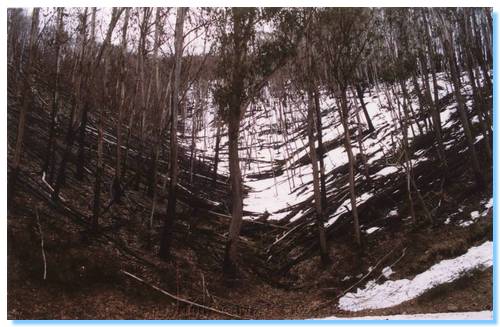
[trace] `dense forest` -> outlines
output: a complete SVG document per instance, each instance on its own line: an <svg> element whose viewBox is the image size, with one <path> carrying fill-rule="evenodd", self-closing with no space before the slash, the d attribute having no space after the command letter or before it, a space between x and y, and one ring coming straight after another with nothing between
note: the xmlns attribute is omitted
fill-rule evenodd
<svg viewBox="0 0 500 327"><path fill-rule="evenodd" d="M296 319L341 316L467 312L492 312L493 22L491 8L59 8L8 9L7 18L7 137L8 159L7 218L8 319Z"/></svg>

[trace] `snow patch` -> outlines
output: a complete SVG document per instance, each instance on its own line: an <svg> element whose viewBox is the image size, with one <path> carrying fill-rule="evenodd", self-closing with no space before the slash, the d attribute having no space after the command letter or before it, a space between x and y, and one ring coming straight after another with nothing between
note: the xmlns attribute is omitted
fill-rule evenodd
<svg viewBox="0 0 500 327"><path fill-rule="evenodd" d="M376 173L375 175L380 176L385 176L398 172L398 168L394 166L387 166Z"/></svg>
<svg viewBox="0 0 500 327"><path fill-rule="evenodd" d="M471 220L467 220L460 223L459 226L463 227L467 227L471 225L476 222L477 219L481 216L479 213L479 211L474 211L470 213ZM483 215L485 215L484 211L482 214Z"/></svg>
<svg viewBox="0 0 500 327"><path fill-rule="evenodd" d="M480 216L478 211L474 211L470 213L471 218L475 220L476 219L480 217L478 216Z"/></svg>
<svg viewBox="0 0 500 327"><path fill-rule="evenodd" d="M463 227L467 227L473 224L475 222L472 220L467 220L469 221L464 221L459 224L459 226Z"/></svg>
<svg viewBox="0 0 500 327"><path fill-rule="evenodd" d="M391 267L387 266L389 267L385 267L382 271L382 275L387 279L393 274L394 274L394 272L391 268Z"/></svg>
<svg viewBox="0 0 500 327"><path fill-rule="evenodd" d="M366 234L371 234L379 230L381 228L379 227L372 227L366 230Z"/></svg>
<svg viewBox="0 0 500 327"><path fill-rule="evenodd" d="M397 209L398 208L394 209L388 212L387 216L386 217L386 218L390 218L397 217L399 214Z"/></svg>
<svg viewBox="0 0 500 327"><path fill-rule="evenodd" d="M488 202L483 206L487 209L488 209L492 207L493 207L493 198L490 198Z"/></svg>
<svg viewBox="0 0 500 327"><path fill-rule="evenodd" d="M323 320L493 320L493 311L479 311L477 312L454 312L438 313L416 314L403 314L399 315L377 316L346 317L339 317L333 316L320 319Z"/></svg>
<svg viewBox="0 0 500 327"><path fill-rule="evenodd" d="M339 308L346 311L359 311L369 309L378 309L391 307L415 298L436 286L456 280L465 273L478 268L483 270L492 266L492 258L493 244L490 240L479 246L470 248L464 255L452 259L444 260L434 265L426 271L416 276L412 280L404 279L393 281L389 280L381 284L377 284L373 280L367 283L365 289L358 289L356 293L346 293L339 301Z"/></svg>

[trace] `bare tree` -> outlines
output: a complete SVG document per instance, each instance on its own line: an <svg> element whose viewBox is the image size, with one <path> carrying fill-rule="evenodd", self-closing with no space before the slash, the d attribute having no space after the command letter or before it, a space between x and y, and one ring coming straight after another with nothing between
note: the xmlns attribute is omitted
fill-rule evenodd
<svg viewBox="0 0 500 327"><path fill-rule="evenodd" d="M113 31L124 9L113 8L111 19L107 32L106 37L100 49L96 60L94 69L97 68L103 56L105 57L104 62L104 78L102 87L103 97L103 105L99 106L98 119L97 155L94 189L93 211L92 220L92 228L95 229L99 226L99 219L101 203L101 188L104 164L103 161L103 149L104 127L104 107L110 104L111 99L112 79L110 69L110 59L105 52L107 46L109 45Z"/></svg>
<svg viewBox="0 0 500 327"><path fill-rule="evenodd" d="M32 104L33 96L31 90L33 84L32 80L33 76L37 50L37 43L40 8L34 8L32 13L31 28L29 40L29 54L24 76L21 97L22 101L17 130L16 144L14 151L12 165L8 182L8 201L10 205L14 195L19 172L26 126L26 115Z"/></svg>
<svg viewBox="0 0 500 327"><path fill-rule="evenodd" d="M286 24L293 32L293 28L301 29L296 20L289 21L293 16L278 16L279 10L271 9L265 13L269 15L262 15L262 10L255 8L228 8L216 12L219 47L219 61L218 78L219 84L216 88L215 97L224 118L228 125L229 151L229 162L231 193L231 211L232 217L226 246L223 269L226 274L234 274L236 270L237 246L242 222L243 204L242 176L240 167L239 146L240 123L248 107L278 69L285 65L296 44L297 34L293 33L290 38L273 40L271 39L261 44L255 44L252 50L251 43L256 33L255 29L257 22L271 19L272 17L285 19L278 23L278 28Z"/></svg>
<svg viewBox="0 0 500 327"><path fill-rule="evenodd" d="M177 129L178 122L177 118L179 109L179 95L183 46L184 32L183 34L184 24L184 19L188 8L179 7L177 11L175 33L175 58L172 97L172 107L170 127L170 170L169 175L170 179L167 212L162 232L159 256L165 259L170 256L170 250L172 235L172 230L176 217L176 193L179 169L178 164L178 152Z"/></svg>
<svg viewBox="0 0 500 327"><path fill-rule="evenodd" d="M471 133L469 119L467 113L467 109L462 93L461 95L460 77L457 65L454 46L452 40L452 33L449 28L445 26L446 30L443 36L443 42L448 60L455 98L457 102L459 115L467 142L471 157L472 168L475 176L477 186L481 187L485 185L484 177L481 170L476 150L474 144L474 139Z"/></svg>
<svg viewBox="0 0 500 327"><path fill-rule="evenodd" d="M341 10L337 8L329 8L321 12L320 22L329 28L322 28L322 36L324 43L328 45L322 48L325 56L326 80L330 93L336 97L337 105L344 132L344 143L348 157L349 179L349 189L354 231L354 241L361 250L361 237L356 199L355 178L355 167L356 163L351 144L351 134L349 124L350 108L347 97L347 92L349 85L353 84L355 79L355 69L367 54L366 47L373 36L371 32L374 13L372 9L365 9L351 8L347 10Z"/></svg>
<svg viewBox="0 0 500 327"><path fill-rule="evenodd" d="M127 55L127 31L129 22L130 8L126 8L123 23L122 31L121 50L120 63L119 80L117 86L119 87L118 116L116 124L116 136L117 140L116 147L116 157L115 174L112 187L114 192L115 201L119 203L122 191L121 178L122 174L121 170L122 166L122 117L125 110L126 96L125 97L126 87L125 82L127 74L127 67L126 63Z"/></svg>
<svg viewBox="0 0 500 327"><path fill-rule="evenodd" d="M54 166L54 142L55 134L56 116L59 110L59 96L61 65L61 54L60 56L64 27L64 23L63 19L64 15L64 8L57 8L57 29L55 35L54 45L55 47L55 70L56 70L53 87L53 91L51 99L51 111L48 143L47 145L45 161L42 170L45 174L50 176L49 183L52 181Z"/></svg>

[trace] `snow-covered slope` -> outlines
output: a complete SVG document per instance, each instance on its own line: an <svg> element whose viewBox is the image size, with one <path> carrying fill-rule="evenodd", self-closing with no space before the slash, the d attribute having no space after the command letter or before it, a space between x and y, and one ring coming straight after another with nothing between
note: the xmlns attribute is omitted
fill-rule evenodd
<svg viewBox="0 0 500 327"><path fill-rule="evenodd" d="M252 188L244 202L245 210L259 214L266 212L270 213L269 219L278 220L287 216L290 212L289 208L311 197L312 193L312 168L306 159L308 155L307 136L304 131L306 112L305 97L287 98L286 104L280 99L274 97L266 90L262 101L251 105L248 110L248 114L242 123L240 142L241 167L244 177L244 184ZM383 85L376 85L364 92L364 101L375 129L372 134L363 136L361 144L369 166L377 162L383 168L371 175L374 179L403 172L402 163L387 161L387 156L398 147L402 139L401 127L398 120L397 102L403 103L402 91L399 86L394 86L398 99ZM322 109L323 141L327 149L324 159L326 173L347 163L348 159L342 141L343 131L335 100L324 94L319 101ZM216 113L213 105L204 117L206 129L199 131L197 148L210 156L214 156L216 127L210 123ZM366 119L361 110L358 100L349 92L351 107L350 127L356 129L358 118L364 132L367 128ZM444 132L453 127L452 120L457 110L455 101L450 101L440 113ZM438 93L441 100L453 98L451 86L443 72L438 77ZM351 209L349 198L333 212L325 223L327 227L335 222L343 214ZM412 97L411 106L418 116L420 112L420 105L412 83L407 81L406 86ZM453 130L451 134L455 137L444 145L448 149L458 144L463 137L462 130ZM414 120L408 126L408 135L410 143L419 133L418 121ZM415 153L417 158L411 161L414 167L428 160L425 150ZM228 174L227 149L221 153L220 171ZM357 204L361 204L374 196L373 192L358 193ZM472 90L467 81L467 76L463 75L463 94L470 99ZM354 156L360 154L359 143L354 134L352 138ZM303 212L299 211L294 217L288 217L292 221L300 217ZM221 142L222 147L227 144L227 136L223 135ZM344 185L335 184L336 188L347 187L347 180ZM355 177L357 181L363 178L359 173ZM264 173L266 178L255 178ZM423 81L419 79L420 87L424 87ZM468 99L467 104L471 108L472 101Z"/></svg>

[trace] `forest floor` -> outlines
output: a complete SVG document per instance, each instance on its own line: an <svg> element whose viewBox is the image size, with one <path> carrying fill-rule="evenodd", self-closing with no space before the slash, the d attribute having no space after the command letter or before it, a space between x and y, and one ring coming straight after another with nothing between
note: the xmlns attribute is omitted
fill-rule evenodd
<svg viewBox="0 0 500 327"><path fill-rule="evenodd" d="M195 242L198 236L195 230L185 243L178 237L175 246L175 260L166 263L151 257L144 262L131 255L118 243L105 237L106 231L94 235L56 209L51 207L23 188L15 198L16 204L8 218L8 319L226 319L226 316L180 303L141 283L126 276L120 271L128 271L185 298L249 319L301 319L331 316L355 316L492 310L492 269L467 274L455 281L430 290L422 296L392 308L351 313L336 308L337 297L355 282L342 280L341 275L348 275L343 266L353 255L346 246L335 246L332 255L335 261L329 266L322 268L318 256L305 261L276 283L270 283L252 272L250 265L244 265L239 279L228 284L223 278L218 262L202 263L200 258L209 257L211 253L196 253L188 249L187 242ZM421 272L440 260L457 256L466 252L468 248L492 237L491 209L487 215L466 228L453 224L438 224L413 230L402 226L391 234L374 233L367 246L363 265L374 265L381 254L392 251L399 242L410 246L406 255L394 268L398 276L407 278ZM480 193L468 197L468 203L464 203L466 211L476 210L481 197ZM43 261L39 235L43 235L47 266L47 280L43 279ZM133 222L124 228L134 230ZM38 228L37 215L41 224ZM313 284L310 276L315 276Z"/></svg>

